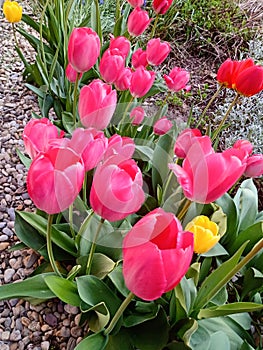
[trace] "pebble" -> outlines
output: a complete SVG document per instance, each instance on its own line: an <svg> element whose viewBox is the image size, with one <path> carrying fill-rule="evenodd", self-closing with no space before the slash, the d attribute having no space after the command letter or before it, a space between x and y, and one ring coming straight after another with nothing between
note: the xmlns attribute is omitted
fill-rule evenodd
<svg viewBox="0 0 263 350"><path fill-rule="evenodd" d="M9 283L12 279L13 275L15 274L15 270L12 268L7 268L4 272L4 281L5 283Z"/></svg>

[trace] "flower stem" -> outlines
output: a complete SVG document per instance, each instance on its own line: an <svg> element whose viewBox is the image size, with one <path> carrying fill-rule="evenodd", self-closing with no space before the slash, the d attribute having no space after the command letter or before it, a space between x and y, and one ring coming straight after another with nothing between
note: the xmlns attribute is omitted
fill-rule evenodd
<svg viewBox="0 0 263 350"><path fill-rule="evenodd" d="M239 96L239 94L237 93L234 99L230 105L227 111L221 121L212 138L211 137L212 142L215 141L215 140L220 132L223 126L233 107L234 107L238 100Z"/></svg>
<svg viewBox="0 0 263 350"><path fill-rule="evenodd" d="M220 85L220 86L214 94L209 101L207 105L203 111L200 117L199 121L197 125L198 126L202 120L202 119L206 114L207 111L210 107L219 94L223 87L223 85Z"/></svg>
<svg viewBox="0 0 263 350"><path fill-rule="evenodd" d="M19 44L17 39L15 25L16 24L12 23L12 27L15 43L15 44L19 49Z"/></svg>
<svg viewBox="0 0 263 350"><path fill-rule="evenodd" d="M88 259L86 271L86 274L90 275L92 265L93 257L95 252L96 246L96 242L100 231L103 224L105 220L102 217L100 221L100 222L97 228L97 230L94 237L89 254Z"/></svg>
<svg viewBox="0 0 263 350"><path fill-rule="evenodd" d="M182 220L184 217L192 202L188 199L186 197L186 200L184 204L182 209L181 210L178 215L176 215L179 220Z"/></svg>
<svg viewBox="0 0 263 350"><path fill-rule="evenodd" d="M134 294L130 292L123 302L120 306L119 308L112 319L108 327L105 329L104 334L107 335L113 330L120 317L121 317L123 313L133 298L134 296Z"/></svg>
<svg viewBox="0 0 263 350"><path fill-rule="evenodd" d="M47 245L47 251L50 263L53 270L61 277L63 277L62 276L56 264L53 253L51 235L52 231L52 227L53 215L49 214L48 218L47 231L46 235Z"/></svg>
<svg viewBox="0 0 263 350"><path fill-rule="evenodd" d="M69 207L69 219L70 231L73 239L75 239L75 233L73 225L73 205L72 203Z"/></svg>
<svg viewBox="0 0 263 350"><path fill-rule="evenodd" d="M159 14L157 14L155 19L151 34L151 38L153 38L155 34L155 32L157 25L159 17Z"/></svg>
<svg viewBox="0 0 263 350"><path fill-rule="evenodd" d="M80 73L77 73L77 75L76 80L74 85L73 100L73 119L74 129L76 126L76 119L77 109L78 87L79 83Z"/></svg>
<svg viewBox="0 0 263 350"><path fill-rule="evenodd" d="M127 114L128 114L129 109L131 105L134 100L134 99L133 95L130 101L129 101L125 110L122 118L119 124L121 127L122 123L123 125L125 120Z"/></svg>

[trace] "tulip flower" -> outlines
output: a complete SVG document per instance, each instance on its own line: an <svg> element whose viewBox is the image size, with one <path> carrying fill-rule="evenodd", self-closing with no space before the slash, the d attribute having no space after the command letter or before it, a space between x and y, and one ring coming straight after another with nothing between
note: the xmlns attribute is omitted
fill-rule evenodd
<svg viewBox="0 0 263 350"><path fill-rule="evenodd" d="M117 49L118 49L120 54L124 56L123 57L127 58L128 54L129 54L131 45L129 40L123 36L114 37L113 35L110 35L110 41L109 48L110 50Z"/></svg>
<svg viewBox="0 0 263 350"><path fill-rule="evenodd" d="M97 165L102 159L107 148L108 143L108 139L105 137L104 133L93 128L84 129L78 128L73 131L72 137L68 145L78 154L81 155L85 168L86 172L96 167Z"/></svg>
<svg viewBox="0 0 263 350"><path fill-rule="evenodd" d="M261 154L254 154L247 159L247 164L244 175L248 177L258 177L262 175L263 175L263 155Z"/></svg>
<svg viewBox="0 0 263 350"><path fill-rule="evenodd" d="M90 204L93 210L104 219L111 221L117 221L123 219L139 210L145 199L142 187L143 181L141 172L135 161L132 159L125 160L121 155L109 157L104 163L99 164L94 175L90 195Z"/></svg>
<svg viewBox="0 0 263 350"><path fill-rule="evenodd" d="M173 125L171 121L166 118L165 116L156 121L156 122L153 127L153 130L155 134L160 135L166 134L172 127Z"/></svg>
<svg viewBox="0 0 263 350"><path fill-rule="evenodd" d="M27 188L29 196L30 196L37 208L44 211L49 214L53 214L61 212L68 208L74 201L81 189L83 182L85 171L81 156L68 147L61 147L55 146L50 148L44 153L40 153L32 162L29 169L27 179Z"/></svg>
<svg viewBox="0 0 263 350"><path fill-rule="evenodd" d="M135 69L139 67L140 66L146 67L148 64L147 58L147 54L146 51L145 51L140 48L133 53L132 58L132 65Z"/></svg>
<svg viewBox="0 0 263 350"><path fill-rule="evenodd" d="M144 118L145 114L145 112L143 108L139 106L137 106L132 109L130 113L130 117L132 120L132 125L140 125L142 122Z"/></svg>
<svg viewBox="0 0 263 350"><path fill-rule="evenodd" d="M168 11L172 4L173 0L153 0L152 6L153 6L154 11L158 14L164 14Z"/></svg>
<svg viewBox="0 0 263 350"><path fill-rule="evenodd" d="M247 155L245 151L241 149L230 148L221 153L210 152L206 142L194 142L189 149L185 158L181 166L177 164L170 164L169 166L176 176L179 183L182 186L185 196L192 201L204 204L211 203L220 197L230 189L242 175L246 168Z"/></svg>
<svg viewBox="0 0 263 350"><path fill-rule="evenodd" d="M3 11L4 15L8 22L12 23L16 23L20 21L22 17L22 6L21 6L15 1L8 1L8 0L4 2L3 7Z"/></svg>
<svg viewBox="0 0 263 350"><path fill-rule="evenodd" d="M144 2L144 0L127 0L128 3L133 7L134 7L134 8L143 6Z"/></svg>
<svg viewBox="0 0 263 350"><path fill-rule="evenodd" d="M132 74L131 79L130 92L133 97L142 97L147 94L147 93L150 89L152 86L155 79L155 74L153 71L149 71L144 68L145 67L139 66Z"/></svg>
<svg viewBox="0 0 263 350"><path fill-rule="evenodd" d="M135 145L133 139L132 139L128 137L123 137L117 134L115 134L109 138L108 142L108 146L104 156L104 160L114 155L121 155L124 159L128 159L132 157L135 150Z"/></svg>
<svg viewBox="0 0 263 350"><path fill-rule="evenodd" d="M42 118L40 119L33 119L28 122L23 131L23 139L26 153L28 154L31 159L33 159L41 152L46 152L50 145L49 142L52 140L61 138L64 136L64 132L58 133L56 126L51 123L48 118Z"/></svg>
<svg viewBox="0 0 263 350"><path fill-rule="evenodd" d="M255 65L253 66L248 68L244 70L240 73L238 75L235 82L235 90L242 95L249 97L258 93L263 90L263 67Z"/></svg>
<svg viewBox="0 0 263 350"><path fill-rule="evenodd" d="M159 38L155 38L148 41L146 49L147 59L147 60L150 65L155 65L153 66L160 65L166 59L171 50L170 45L168 42L161 42Z"/></svg>
<svg viewBox="0 0 263 350"><path fill-rule="evenodd" d="M189 82L190 76L189 72L188 72L185 70L178 67L174 67L176 68L173 68L169 74L170 75L165 75L163 76L165 81L168 88L169 89L175 92L177 92L183 89L187 88L187 83Z"/></svg>
<svg viewBox="0 0 263 350"><path fill-rule="evenodd" d="M116 90L112 90L111 86L102 82L101 80L95 78L90 84L85 86L81 88L80 92L78 108L79 112L80 119L83 126L87 128L93 127L99 130L105 129L109 124L115 110L117 101L117 95Z"/></svg>
<svg viewBox="0 0 263 350"><path fill-rule="evenodd" d="M188 270L193 254L193 234L189 232L184 232L178 219L171 213L167 213L161 208L157 208L146 215L134 225L125 237L123 243L123 272L125 283L128 289L138 297L144 300L154 300L160 298L162 294L172 290L180 281Z"/></svg>
<svg viewBox="0 0 263 350"><path fill-rule="evenodd" d="M71 65L78 73L85 72L92 68L96 62L99 56L100 52L100 41L99 37L95 31L90 28L84 27L74 28L69 38L68 47L68 60Z"/></svg>
<svg viewBox="0 0 263 350"><path fill-rule="evenodd" d="M71 83L75 83L76 81L78 72L72 67L70 63L69 63L66 68L65 73L67 78ZM79 75L79 79L82 75L82 74L81 72Z"/></svg>
<svg viewBox="0 0 263 350"><path fill-rule="evenodd" d="M238 140L234 143L233 148L240 149L244 150L248 156L249 155L252 153L253 149L253 145L247 140Z"/></svg>
<svg viewBox="0 0 263 350"><path fill-rule="evenodd" d="M201 215L196 217L190 222L186 225L185 230L194 233L194 252L198 254L203 254L210 250L220 239L220 235L218 234L219 228L217 224L209 219L207 216Z"/></svg>
<svg viewBox="0 0 263 350"><path fill-rule="evenodd" d="M151 19L150 19L147 11L143 10L139 7L136 7L130 14L128 18L127 24L127 28L130 35L133 36L138 36L142 34L147 28L149 25L151 21Z"/></svg>
<svg viewBox="0 0 263 350"><path fill-rule="evenodd" d="M104 52L104 53L101 59L99 67L100 73L104 81L108 83L113 83L117 80L120 73L124 67L125 65L125 60L121 53L118 49L109 49Z"/></svg>
<svg viewBox="0 0 263 350"><path fill-rule="evenodd" d="M174 152L177 157L181 158L185 158L187 154L188 151L194 142L201 142L205 143L206 147L206 153L214 152L212 148L211 139L207 136L202 136L202 135L199 129L184 129L179 135L176 140L174 148ZM203 150L204 152L204 147Z"/></svg>
<svg viewBox="0 0 263 350"><path fill-rule="evenodd" d="M123 68L119 73L119 74L117 78L114 82L115 88L120 91L124 91L129 89L131 82L132 71L131 68L127 67Z"/></svg>

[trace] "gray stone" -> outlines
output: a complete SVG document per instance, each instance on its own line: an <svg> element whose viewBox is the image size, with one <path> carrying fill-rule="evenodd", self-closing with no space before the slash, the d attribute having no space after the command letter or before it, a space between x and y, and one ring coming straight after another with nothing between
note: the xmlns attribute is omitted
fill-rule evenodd
<svg viewBox="0 0 263 350"><path fill-rule="evenodd" d="M17 341L21 340L22 336L21 338L21 334L20 330L15 330L15 329L11 332L10 337L10 341Z"/></svg>
<svg viewBox="0 0 263 350"><path fill-rule="evenodd" d="M11 268L9 268L5 270L4 273L4 281L5 283L9 283L12 279L13 275L15 274L15 270Z"/></svg>

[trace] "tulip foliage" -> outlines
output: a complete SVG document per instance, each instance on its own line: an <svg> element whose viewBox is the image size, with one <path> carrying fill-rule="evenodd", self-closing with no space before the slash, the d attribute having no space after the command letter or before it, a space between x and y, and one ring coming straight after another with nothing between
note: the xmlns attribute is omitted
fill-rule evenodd
<svg viewBox="0 0 263 350"><path fill-rule="evenodd" d="M171 50L171 45L156 36L154 21L168 12L173 1L154 1L146 8L143 1L127 0L121 9L117 1L115 24L110 35L103 33L99 3L95 0L91 6L89 16L81 25L75 26L70 14L73 2L63 2L68 17L63 20L64 29L62 38L61 27L56 29L52 18L61 19L62 13L56 8L57 2L44 8L42 18L50 19L46 27L24 15L25 22L36 28L41 28L42 41L20 30L33 46L41 48L34 64L29 70L32 79L41 65L43 75L35 83L43 88L30 87L39 96L42 115L29 121L23 132L25 154L20 154L21 160L28 166L27 191L36 208L34 212L17 211L15 227L18 238L46 259L33 276L14 284L0 286L0 300L15 297L41 299L59 298L64 302L79 307L81 311L80 325L88 322L90 333L76 346L76 350L91 349L103 350L226 349L256 349L256 343L246 327L262 308L262 284L263 212L258 210L258 194L252 178L263 175L263 154L253 154L253 145L247 140L238 140L228 149L217 149L218 139L230 110L222 118L222 123L217 130L199 130L188 125L183 128L168 116L169 108L165 98L162 106L152 116L143 100L160 92L171 95L189 90L190 73L185 68L175 67L167 74L161 75L156 66L163 65ZM263 68L250 59L239 61L228 60L218 69L217 78L219 88L211 104L222 89L234 89L237 95L230 108L244 96L254 95L263 89ZM53 31L60 38L55 45L50 38ZM57 117L53 120L48 112L53 106ZM41 59L47 63L44 70Z"/></svg>

